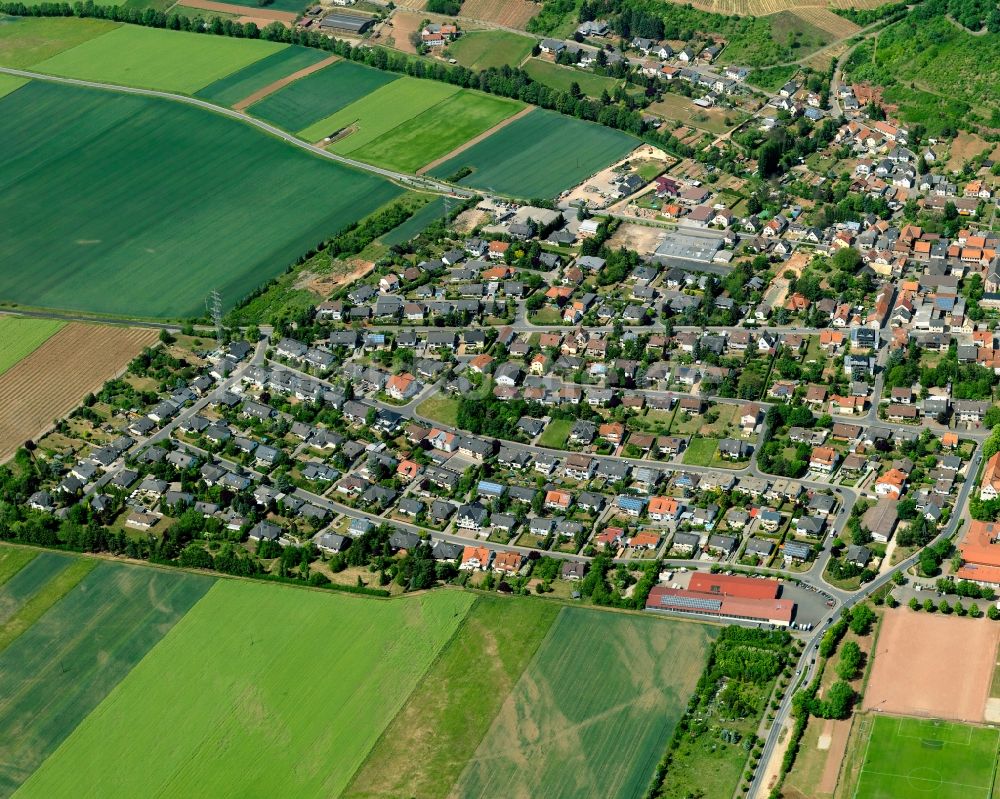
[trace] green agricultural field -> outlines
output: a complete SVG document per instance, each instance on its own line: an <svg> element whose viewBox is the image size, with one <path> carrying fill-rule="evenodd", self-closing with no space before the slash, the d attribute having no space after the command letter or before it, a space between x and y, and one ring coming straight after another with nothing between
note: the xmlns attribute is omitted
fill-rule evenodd
<svg viewBox="0 0 1000 799"><path fill-rule="evenodd" d="M566 92L570 91L572 84L576 83L584 94L598 99L604 90L610 94L624 82L613 78L539 59L530 59L523 69L535 80L558 91Z"/></svg>
<svg viewBox="0 0 1000 799"><path fill-rule="evenodd" d="M10 17L0 16L0 66L23 68L32 66L57 54L121 27L118 23L95 19Z"/></svg>
<svg viewBox="0 0 1000 799"><path fill-rule="evenodd" d="M6 546L0 546L0 586L4 585L25 567L37 554L35 550Z"/></svg>
<svg viewBox="0 0 1000 799"><path fill-rule="evenodd" d="M191 94L199 89L282 49L287 45L266 41L213 36L128 25L119 28L52 57L36 65L37 71L98 82L113 83Z"/></svg>
<svg viewBox="0 0 1000 799"><path fill-rule="evenodd" d="M433 222L444 217L446 206L445 197L437 196L421 208L402 224L382 236L379 240L384 244L390 246L406 243L421 233Z"/></svg>
<svg viewBox="0 0 1000 799"><path fill-rule="evenodd" d="M380 797L419 797L423 799L445 798L523 671L545 637L561 606L538 599L520 599L488 595L479 597L460 628L428 670L432 678L421 681L353 779L341 799L376 799Z"/></svg>
<svg viewBox="0 0 1000 799"><path fill-rule="evenodd" d="M503 796L542 796L552 799L581 797L642 797L701 673L714 629L700 625L577 608L565 608L557 619L544 643L505 703L451 794L468 799Z"/></svg>
<svg viewBox="0 0 1000 799"><path fill-rule="evenodd" d="M250 127L206 111L173 102L34 81L0 101L0 140L7 144L0 165L0 213L10 233L0 238L0 299L28 305L151 318L175 318L203 314L205 297L216 288L229 308L311 247L401 194L393 184L307 154Z"/></svg>
<svg viewBox="0 0 1000 799"><path fill-rule="evenodd" d="M439 82L408 77L401 77L347 106L336 113L313 124L299 133L300 138L314 142L344 128L351 128L351 132L330 146L329 150L342 154L349 154L368 144L392 129L431 108L459 91L459 87Z"/></svg>
<svg viewBox="0 0 1000 799"><path fill-rule="evenodd" d="M507 195L525 198L552 197L581 182L589 176L624 156L639 145L639 141L630 135L602 126L569 118L553 112L536 109L432 170L430 174L446 179L464 167L472 168L472 173L459 181L464 185L486 188Z"/></svg>
<svg viewBox="0 0 1000 799"><path fill-rule="evenodd" d="M993 794L993 785L1000 741L1000 732L996 729L924 719L903 718L877 715L861 723L868 726L869 738L859 780L853 799L894 799L905 796L932 796L936 799L989 799Z"/></svg>
<svg viewBox="0 0 1000 799"><path fill-rule="evenodd" d="M323 119L391 82L397 80L399 76L350 62L340 61L292 83L251 106L248 110L255 116L293 132L302 131L315 122ZM317 139L327 135L323 132Z"/></svg>
<svg viewBox="0 0 1000 799"><path fill-rule="evenodd" d="M471 69L480 70L507 65L516 66L531 53L536 39L507 31L474 31L465 33L457 40L448 46L448 55L456 59L461 65Z"/></svg>
<svg viewBox="0 0 1000 799"><path fill-rule="evenodd" d="M31 598L37 594L42 587L75 561L71 556L48 552L36 554L28 551L4 548L0 553L4 557L4 561L11 557L13 565L17 565L18 558L24 554L32 556L29 561L21 564L18 570L0 585L0 628L6 627L9 621L22 610Z"/></svg>
<svg viewBox="0 0 1000 799"><path fill-rule="evenodd" d="M170 571L102 562L80 558L39 589L38 595L82 564L92 569L80 583L0 653L0 796L7 797L47 758L211 586L213 578ZM98 776L104 780L118 771L120 763ZM61 795L85 795L76 787ZM79 776L99 773L83 768Z"/></svg>
<svg viewBox="0 0 1000 799"><path fill-rule="evenodd" d="M28 84L28 79L5 74L0 74L0 98L4 97L24 85Z"/></svg>
<svg viewBox="0 0 1000 799"><path fill-rule="evenodd" d="M63 323L55 320L8 316L0 316L0 375L27 356L63 327Z"/></svg>
<svg viewBox="0 0 1000 799"><path fill-rule="evenodd" d="M269 85L329 57L329 54L317 49L295 46L289 46L246 67L208 85L196 93L197 96L225 106L231 106Z"/></svg>
<svg viewBox="0 0 1000 799"><path fill-rule="evenodd" d="M488 130L524 108L519 102L466 90L462 90L391 130L371 143L349 153L357 159L406 172L412 172L449 153L457 147ZM346 145L354 137L353 133L345 141ZM336 145L329 149L339 152Z"/></svg>
<svg viewBox="0 0 1000 799"><path fill-rule="evenodd" d="M142 796L249 796L334 797L339 795L446 642L454 635L474 600L470 593L444 590L386 601L244 581L220 580L21 788L19 798L73 796L132 799Z"/></svg>

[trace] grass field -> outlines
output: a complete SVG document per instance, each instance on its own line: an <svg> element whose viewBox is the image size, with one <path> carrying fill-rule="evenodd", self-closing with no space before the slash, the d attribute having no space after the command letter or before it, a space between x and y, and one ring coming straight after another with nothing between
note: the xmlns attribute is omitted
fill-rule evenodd
<svg viewBox="0 0 1000 799"><path fill-rule="evenodd" d="M36 65L41 72L99 82L115 83L190 94L287 46L267 41L204 35L129 25L125 25L50 58Z"/></svg>
<svg viewBox="0 0 1000 799"><path fill-rule="evenodd" d="M34 553L29 551L4 548L0 553L5 559L11 554L13 564L17 565L19 558L26 554L31 556L28 562L22 563L20 568L8 579L0 585L0 630L5 630L8 624L38 592L40 588L73 563L93 564L93 561L76 561L70 556L50 552ZM0 641L7 637L4 633L0 633Z"/></svg>
<svg viewBox="0 0 1000 799"><path fill-rule="evenodd" d="M384 244L391 246L408 242L422 232L434 221L443 217L445 210L445 201L443 197L437 197L425 205L399 226L381 237L380 241Z"/></svg>
<svg viewBox="0 0 1000 799"><path fill-rule="evenodd" d="M121 27L117 23L94 19L58 18L17 18L0 16L0 66L23 68L32 66L57 54Z"/></svg>
<svg viewBox="0 0 1000 799"><path fill-rule="evenodd" d="M893 799L904 796L932 796L936 799L987 799L991 798L1000 741L1000 733L997 729L930 720L875 715L869 722L869 737L859 780L853 799Z"/></svg>
<svg viewBox="0 0 1000 799"><path fill-rule="evenodd" d="M679 121L687 125L716 134L720 134L730 129L744 119L745 115L740 112L728 109L716 108L704 109L694 105L691 99L679 94L669 93L664 93L662 100L652 104L648 108L649 112L661 116L666 119ZM727 118L731 124L726 123Z"/></svg>
<svg viewBox="0 0 1000 799"><path fill-rule="evenodd" d="M301 253L400 194L398 187L372 176L312 157L256 130L208 112L166 101L35 82L0 100L0 137L7 145L0 166L0 213L11 232L0 239L0 298L24 304L139 317L184 317L204 313L206 295L217 288L228 308L266 280L282 272Z"/></svg>
<svg viewBox="0 0 1000 799"><path fill-rule="evenodd" d="M341 61L292 83L250 107L250 113L292 132L303 131L313 123L326 118L389 83L397 80L399 76L349 62ZM327 133L321 133L318 138L322 138Z"/></svg>
<svg viewBox="0 0 1000 799"><path fill-rule="evenodd" d="M196 93L197 96L226 106L231 106L263 88L328 57L328 54L316 49L296 46L289 46L274 53L206 86Z"/></svg>
<svg viewBox="0 0 1000 799"><path fill-rule="evenodd" d="M523 109L524 105L519 102L466 90L462 90L399 125L368 144L349 151L337 149L341 143L334 144L330 149L336 152L347 152L361 160L397 170L412 172L430 163ZM354 133L342 141L346 147L358 134Z"/></svg>
<svg viewBox="0 0 1000 799"><path fill-rule="evenodd" d="M624 133L602 126L569 118L553 112L538 109L515 121L432 170L431 175L447 178L463 167L471 168L473 173L461 179L461 184L490 189L503 194L525 198L552 197L575 185L610 163L623 157L639 144L638 140Z"/></svg>
<svg viewBox="0 0 1000 799"><path fill-rule="evenodd" d="M566 92L570 91L572 84L576 83L584 94L598 99L605 90L610 94L623 82L620 80L534 58L525 63L524 69L533 79L558 91Z"/></svg>
<svg viewBox="0 0 1000 799"><path fill-rule="evenodd" d="M455 797L542 796L553 799L587 796L641 797L648 787L657 763L702 671L713 630L705 626L567 607L558 617L541 648L504 705L451 794ZM581 666L584 651L586 667Z"/></svg>
<svg viewBox="0 0 1000 799"><path fill-rule="evenodd" d="M574 425L574 421L569 419L556 419L549 422L539 437L538 442L539 446L557 449L565 449L571 432Z"/></svg>
<svg viewBox="0 0 1000 799"><path fill-rule="evenodd" d="M328 147L331 151L343 154L351 153L458 92L460 87L438 82L413 78L404 76L381 87L335 113L311 125L299 133L300 138L313 142L318 141L344 128L350 128L351 132Z"/></svg>
<svg viewBox="0 0 1000 799"><path fill-rule="evenodd" d="M64 323L54 320L7 316L1 316L0 321L0 375L6 371L19 361L35 350L62 327Z"/></svg>
<svg viewBox="0 0 1000 799"><path fill-rule="evenodd" d="M411 796L423 799L444 799L523 671L538 648L560 610L560 605L535 599L517 599L489 595L478 597L461 627L428 670L432 678L421 681L343 794L341 799L373 799L390 796Z"/></svg>
<svg viewBox="0 0 1000 799"><path fill-rule="evenodd" d="M516 66L531 53L536 40L529 37L506 31L492 30L488 31L474 31L465 33L448 47L448 54L462 65L471 69L481 70L505 65Z"/></svg>
<svg viewBox="0 0 1000 799"><path fill-rule="evenodd" d="M55 585L80 569L92 569L75 587L0 653L0 796L9 796L60 744L211 585L213 579L194 575L96 561L80 558L42 587L36 597L52 592ZM67 793L82 797L84 793L75 787ZM117 768L106 771L104 777L115 772Z"/></svg>
<svg viewBox="0 0 1000 799"><path fill-rule="evenodd" d="M711 465L718 448L719 440L711 438L692 438L684 452L682 459L683 463L690 465L707 466Z"/></svg>
<svg viewBox="0 0 1000 799"><path fill-rule="evenodd" d="M19 797L100 796L104 799L145 796L338 796L442 647L460 625L474 598L468 593L446 590L386 602L244 581L220 580L22 787Z"/></svg>
<svg viewBox="0 0 1000 799"><path fill-rule="evenodd" d="M457 416L459 405L458 399L441 395L430 397L421 402L416 408L416 412L420 415L452 427L457 427Z"/></svg>

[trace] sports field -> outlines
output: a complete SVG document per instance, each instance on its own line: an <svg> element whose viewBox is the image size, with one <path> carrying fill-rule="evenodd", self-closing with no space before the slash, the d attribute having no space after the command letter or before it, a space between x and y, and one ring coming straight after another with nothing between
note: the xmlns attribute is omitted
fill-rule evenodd
<svg viewBox="0 0 1000 799"><path fill-rule="evenodd" d="M558 798L593 797L642 797L650 784L654 770L700 676L713 631L701 625L666 623L659 619L565 607L541 647L505 703L450 796L465 799L505 796Z"/></svg>
<svg viewBox="0 0 1000 799"><path fill-rule="evenodd" d="M393 129L365 146L351 152L352 156L361 160L402 171L413 172L437 159L517 113L526 107L519 102L466 90L462 90Z"/></svg>
<svg viewBox="0 0 1000 799"><path fill-rule="evenodd" d="M24 304L139 317L172 318L202 314L207 293L217 288L227 308L296 259L302 252L399 195L399 188L385 181L309 155L255 129L199 109L169 101L35 82L0 100L0 140L7 144L0 165L0 212L9 233L0 238L0 299Z"/></svg>
<svg viewBox="0 0 1000 799"><path fill-rule="evenodd" d="M10 316L0 316L0 375L5 372L40 346L63 326L62 322L52 320Z"/></svg>
<svg viewBox="0 0 1000 799"><path fill-rule="evenodd" d="M386 602L244 581L220 580L21 788L19 798L50 797L229 796L337 797L436 656L461 623L474 600L470 593L443 590Z"/></svg>
<svg viewBox="0 0 1000 799"><path fill-rule="evenodd" d="M506 31L473 31L464 33L460 38L448 46L448 54L462 65L471 69L481 70L505 65L516 66L531 53L536 40L530 37Z"/></svg>
<svg viewBox="0 0 1000 799"><path fill-rule="evenodd" d="M375 140L380 136L458 92L459 87L439 82L408 77L402 77L389 83L331 115L301 131L300 137L308 141L318 141L332 133L350 127L351 133L337 141L327 149L342 154L348 154Z"/></svg>
<svg viewBox="0 0 1000 799"><path fill-rule="evenodd" d="M0 66L19 68L28 67L89 40L115 30L120 24L103 20L91 19L64 18L0 17Z"/></svg>
<svg viewBox="0 0 1000 799"><path fill-rule="evenodd" d="M250 65L216 81L196 92L196 96L227 106L231 106L263 88L292 74L327 58L329 54L316 49L296 46L289 46L261 59Z"/></svg>
<svg viewBox="0 0 1000 799"><path fill-rule="evenodd" d="M430 174L436 177L447 178L466 166L473 172L460 180L461 184L488 189L511 196L526 198L555 196L627 154L639 144L638 140L624 133L592 123L572 119L550 111L536 109L432 170Z"/></svg>
<svg viewBox="0 0 1000 799"><path fill-rule="evenodd" d="M98 82L113 83L189 94L286 47L282 44L266 41L214 36L125 25L56 55L36 65L37 70L46 73Z"/></svg>
<svg viewBox="0 0 1000 799"><path fill-rule="evenodd" d="M399 76L350 62L341 61L292 83L250 107L249 112L261 119L271 122L291 132L302 131L313 123L328 117L343 108L373 92L380 87L397 80Z"/></svg>
<svg viewBox="0 0 1000 799"><path fill-rule="evenodd" d="M77 558L69 566L36 587L35 596L42 595L66 574L84 565L91 570L76 586L0 653L0 796L9 796L104 698L211 586L213 578ZM85 796L77 787L48 796L64 795ZM104 776L120 768L120 762Z"/></svg>
<svg viewBox="0 0 1000 799"><path fill-rule="evenodd" d="M862 731L866 726L869 737L860 777L852 799L899 799L903 797L932 797L936 799L991 799L1000 742L1000 730L948 722L877 715L863 722Z"/></svg>

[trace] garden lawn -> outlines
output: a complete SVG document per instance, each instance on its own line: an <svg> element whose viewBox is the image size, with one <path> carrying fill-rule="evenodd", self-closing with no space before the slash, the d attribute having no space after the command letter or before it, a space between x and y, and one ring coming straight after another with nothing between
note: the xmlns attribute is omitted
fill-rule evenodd
<svg viewBox="0 0 1000 799"><path fill-rule="evenodd" d="M0 375L32 352L63 327L64 323L54 320L7 316L0 316Z"/></svg>
<svg viewBox="0 0 1000 799"><path fill-rule="evenodd" d="M434 420L451 427L457 427L457 416L460 403L458 399L442 395L437 395L424 400L417 406L416 411L418 415Z"/></svg>
<svg viewBox="0 0 1000 799"><path fill-rule="evenodd" d="M0 796L7 797L47 758L212 584L212 578L178 572L103 562L79 558L40 589L39 595L83 565L93 570L0 654ZM85 796L77 785L60 795ZM113 775L122 762L105 772L104 778Z"/></svg>
<svg viewBox="0 0 1000 799"><path fill-rule="evenodd" d="M351 156L363 161L402 171L413 172L493 127L524 108L519 102L466 90L462 90L394 128L368 144L350 152ZM358 134L352 134L343 141L347 145ZM329 148L338 153L338 143Z"/></svg>
<svg viewBox="0 0 1000 799"><path fill-rule="evenodd" d="M531 59L525 64L524 69L527 74L540 83L561 92L569 92L573 83L577 84L583 92L590 97L599 98L604 90L612 94L616 88L623 84L621 80L538 59Z"/></svg>
<svg viewBox="0 0 1000 799"><path fill-rule="evenodd" d="M682 458L682 462L687 465L706 466L712 465L713 459L718 448L719 440L712 438L691 438L689 441Z"/></svg>
<svg viewBox="0 0 1000 799"><path fill-rule="evenodd" d="M461 184L489 189L506 195L527 198L552 197L577 184L609 164L620 159L638 146L639 141L628 134L599 125L574 119L537 108L430 171L436 177L447 178L466 166L473 172L460 180Z"/></svg>
<svg viewBox="0 0 1000 799"><path fill-rule="evenodd" d="M89 40L103 35L120 27L118 23L95 19L61 18L4 17L0 14L0 66L26 68Z"/></svg>
<svg viewBox="0 0 1000 799"><path fill-rule="evenodd" d="M397 80L399 76L347 61L340 61L294 82L254 104L248 109L251 114L293 132L303 130L316 121L323 119L391 82Z"/></svg>
<svg viewBox="0 0 1000 799"><path fill-rule="evenodd" d="M0 298L22 304L146 318L178 318L203 314L208 293L219 289L226 309L282 271L300 255L400 194L400 189L386 181L310 155L243 124L200 109L168 101L34 81L0 101L0 141L7 143L0 163L0 212L9 232L0 239Z"/></svg>
<svg viewBox="0 0 1000 799"><path fill-rule="evenodd" d="M457 60L459 64L468 68L480 70L508 65L516 67L531 52L536 40L530 37L506 31L475 31L464 33L460 38L448 46L448 54Z"/></svg>
<svg viewBox="0 0 1000 799"><path fill-rule="evenodd" d="M464 619L474 599L470 593L443 590L389 601L249 581L221 580L129 675L22 788L20 797L97 796L108 799L148 796L252 796L337 797L436 656Z"/></svg>
<svg viewBox="0 0 1000 799"><path fill-rule="evenodd" d="M859 781L854 797L858 799L891 799L902 796L932 796L936 799L989 799L992 793L1000 736L997 729L923 719L913 719L877 715L868 720L872 727Z"/></svg>
<svg viewBox="0 0 1000 799"><path fill-rule="evenodd" d="M583 796L641 798L649 786L656 767L702 671L714 630L705 626L650 617L576 608L564 608L450 794L465 799L505 796L542 796L552 799L569 799Z"/></svg>
<svg viewBox="0 0 1000 799"><path fill-rule="evenodd" d="M126 25L50 58L35 66L40 72L92 81L127 85L190 94L221 78L286 47L282 44L261 40L241 39L143 27L135 25Z"/></svg>
<svg viewBox="0 0 1000 799"><path fill-rule="evenodd" d="M538 440L538 446L556 449L565 449L571 432L574 425L574 421L570 419L556 419L549 422L540 436Z"/></svg>
<svg viewBox="0 0 1000 799"><path fill-rule="evenodd" d="M442 799L446 796L554 621L561 606L544 600L503 597L495 595L479 596L460 628L428 670L434 678L422 680L354 777L341 799L372 799L389 796L412 796L424 799Z"/></svg>
<svg viewBox="0 0 1000 799"><path fill-rule="evenodd" d="M223 78L212 83L197 92L197 96L226 106L232 106L256 92L286 77L329 57L329 54L317 49L295 46L289 46Z"/></svg>
<svg viewBox="0 0 1000 799"><path fill-rule="evenodd" d="M351 133L331 145L326 149L342 154L350 153L375 140L380 136L458 92L459 87L448 84L404 76L381 87L335 113L311 125L299 133L300 138L314 142L345 128L352 127Z"/></svg>

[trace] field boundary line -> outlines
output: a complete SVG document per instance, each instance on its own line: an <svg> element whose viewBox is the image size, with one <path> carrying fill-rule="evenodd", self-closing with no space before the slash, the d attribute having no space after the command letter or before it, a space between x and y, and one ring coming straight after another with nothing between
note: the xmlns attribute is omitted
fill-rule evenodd
<svg viewBox="0 0 1000 799"><path fill-rule="evenodd" d="M327 58L290 74L265 86L234 104L232 108L236 111L241 111L290 84L340 60L340 56L332 55Z"/></svg>
<svg viewBox="0 0 1000 799"><path fill-rule="evenodd" d="M529 104L527 107L503 120L492 127L449 152L417 170L415 174L423 175L482 141L488 138L501 129L532 112L536 107Z"/></svg>
<svg viewBox="0 0 1000 799"><path fill-rule="evenodd" d="M876 724L878 717L871 719L871 723L867 730L867 738L865 745L864 752L862 756L857 781L853 794L852 799L857 799L863 782L867 757L871 741L874 736Z"/></svg>

